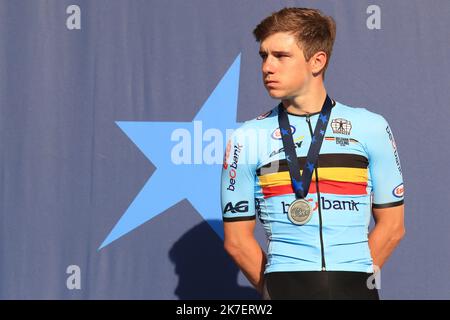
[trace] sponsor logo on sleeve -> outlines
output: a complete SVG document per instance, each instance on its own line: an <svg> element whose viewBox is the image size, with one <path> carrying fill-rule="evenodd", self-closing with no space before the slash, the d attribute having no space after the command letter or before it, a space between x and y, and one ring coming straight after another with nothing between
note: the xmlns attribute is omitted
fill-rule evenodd
<svg viewBox="0 0 450 320"><path fill-rule="evenodd" d="M393 195L398 198L402 198L404 195L404 187L403 183L399 185L393 190Z"/></svg>
<svg viewBox="0 0 450 320"><path fill-rule="evenodd" d="M225 214L229 212L234 213L244 213L248 212L248 201L238 201L234 206L232 202L228 202L224 208L223 214L224 213Z"/></svg>
<svg viewBox="0 0 450 320"><path fill-rule="evenodd" d="M388 125L386 128L386 131L389 137L389 139L391 142L393 149L395 160L397 167L401 175L402 175L402 171L399 158L395 141L392 133Z"/></svg>
<svg viewBox="0 0 450 320"><path fill-rule="evenodd" d="M223 169L228 169L228 160L231 148L231 140L229 140L227 144L226 149L224 156L223 165Z"/></svg>
<svg viewBox="0 0 450 320"><path fill-rule="evenodd" d="M237 174L237 170L239 158L239 156L242 150L243 146L244 145L236 144L234 147L233 161L230 165L229 176L229 185L227 189L227 190L231 191L235 191L235 186Z"/></svg>

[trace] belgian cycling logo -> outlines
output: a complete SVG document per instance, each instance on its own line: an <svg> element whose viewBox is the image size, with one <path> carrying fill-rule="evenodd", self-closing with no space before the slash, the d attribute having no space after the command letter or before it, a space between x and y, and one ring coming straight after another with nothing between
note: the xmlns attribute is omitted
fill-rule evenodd
<svg viewBox="0 0 450 320"><path fill-rule="evenodd" d="M393 195L398 198L402 198L404 195L404 187L403 183L399 185L393 190Z"/></svg>
<svg viewBox="0 0 450 320"><path fill-rule="evenodd" d="M402 175L402 172L400 162L396 145L395 140L389 126L387 126L386 129L386 131L391 142L393 148L394 154L395 159L397 167L401 175Z"/></svg>
<svg viewBox="0 0 450 320"><path fill-rule="evenodd" d="M335 137L325 137L325 140L328 141L335 141L337 145L343 146L343 147L347 146L351 143L360 143L356 140L351 138Z"/></svg>
<svg viewBox="0 0 450 320"><path fill-rule="evenodd" d="M271 136L273 139L277 140L281 140L282 138L280 130L280 128L276 128L278 129L275 129ZM296 130L295 126L291 125L291 132L293 135L296 131Z"/></svg>
<svg viewBox="0 0 450 320"><path fill-rule="evenodd" d="M261 120L267 118L272 112L272 110L269 111L260 115L255 119L257 120Z"/></svg>
<svg viewBox="0 0 450 320"><path fill-rule="evenodd" d="M349 144L349 140L348 138L344 138L336 137L336 144L340 145L341 146L348 146Z"/></svg>
<svg viewBox="0 0 450 320"><path fill-rule="evenodd" d="M337 134L341 134L350 135L350 134L352 127L351 122L348 120L341 118L336 118L338 119L333 119L331 122L331 127L333 131L333 133Z"/></svg>

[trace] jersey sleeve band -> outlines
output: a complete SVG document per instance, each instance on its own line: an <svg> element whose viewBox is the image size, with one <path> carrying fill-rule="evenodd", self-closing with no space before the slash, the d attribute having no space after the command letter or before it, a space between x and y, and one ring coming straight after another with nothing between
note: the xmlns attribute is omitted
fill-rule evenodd
<svg viewBox="0 0 450 320"><path fill-rule="evenodd" d="M232 218L228 217L223 217L223 221L226 222L246 221L250 220L254 220L256 219L256 215L251 216L235 217Z"/></svg>
<svg viewBox="0 0 450 320"><path fill-rule="evenodd" d="M383 204L373 204L373 206L372 207L376 209L380 209L392 207L399 206L404 204L404 200L399 200L401 201L394 202Z"/></svg>

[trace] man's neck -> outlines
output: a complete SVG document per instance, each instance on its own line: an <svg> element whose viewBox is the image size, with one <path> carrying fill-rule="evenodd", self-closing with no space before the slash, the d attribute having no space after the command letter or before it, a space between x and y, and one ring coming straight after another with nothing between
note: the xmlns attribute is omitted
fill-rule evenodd
<svg viewBox="0 0 450 320"><path fill-rule="evenodd" d="M316 113L321 111L324 102L327 94L324 86L320 86L317 90L312 90L307 93L303 95L296 96L295 98L282 100L283 105L287 111L287 112L298 115L303 115Z"/></svg>

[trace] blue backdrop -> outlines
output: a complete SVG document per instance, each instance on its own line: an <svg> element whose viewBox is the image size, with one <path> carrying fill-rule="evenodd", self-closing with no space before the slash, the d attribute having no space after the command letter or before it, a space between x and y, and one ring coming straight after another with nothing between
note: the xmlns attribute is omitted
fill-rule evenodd
<svg viewBox="0 0 450 320"><path fill-rule="evenodd" d="M219 176L226 131L272 108L277 103L268 97L261 80L258 46L251 33L255 25L267 15L286 6L317 7L337 21L337 38L326 79L327 90L332 97L345 104L367 108L386 117L394 132L402 164L406 194L406 237L381 272L381 297L387 299L450 299L450 225L447 184L450 179L449 169L439 169L449 157L450 150L447 146L450 92L449 28L450 2L445 0L427 2L416 0L374 1L172 0L165 1L73 0L0 0L0 299L120 299L258 298L256 294L223 250L219 202ZM263 230L259 225L257 235L265 248Z"/></svg>

